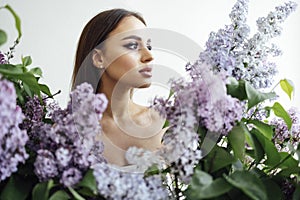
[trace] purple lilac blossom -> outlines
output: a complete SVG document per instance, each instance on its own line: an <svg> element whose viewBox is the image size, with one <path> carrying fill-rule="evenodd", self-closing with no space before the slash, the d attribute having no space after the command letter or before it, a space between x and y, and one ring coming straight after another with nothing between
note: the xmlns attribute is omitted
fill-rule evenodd
<svg viewBox="0 0 300 200"><path fill-rule="evenodd" d="M32 97L34 98L28 98L22 110L23 110L25 117L23 123L19 126L23 129L29 130L35 124L41 122L44 116L44 107L41 103L39 98L36 96Z"/></svg>
<svg viewBox="0 0 300 200"><path fill-rule="evenodd" d="M242 119L242 116L243 108L239 100L228 95L227 96L227 97L219 100L215 103L206 105L209 106L200 110L204 110L204 112L201 112L200 117L201 115L205 126L209 130L213 132L218 132L224 135L226 134L235 126L236 122Z"/></svg>
<svg viewBox="0 0 300 200"><path fill-rule="evenodd" d="M178 173L182 181L187 182L191 179L193 166L198 162L201 157L201 152L197 147L199 140L198 135L196 131L199 126L205 126L211 132L217 133L220 137L221 134L226 135L242 117L244 104L238 100L226 94L226 89L224 79L218 75L214 75L207 67L209 66L197 61L193 64L188 64L187 68L190 70L191 81L187 81L183 79L172 80L171 89L174 93L173 97L168 99L156 98L154 101L154 108L158 110L168 121L170 126L163 138L164 147L160 151L162 156L167 163L174 163L174 171Z"/></svg>
<svg viewBox="0 0 300 200"><path fill-rule="evenodd" d="M37 151L37 157L34 163L34 171L37 176L38 176L40 181L45 181L51 179L49 178L53 178L58 175L58 171L57 164L56 160L54 156L50 151L41 149Z"/></svg>
<svg viewBox="0 0 300 200"><path fill-rule="evenodd" d="M288 128L286 124L283 119L279 118L274 118L270 123L270 124L275 126L275 133L273 139L277 148L282 151L288 151L287 144L291 144L295 147L299 146L300 136L300 113L298 109L294 107L293 107L288 110L288 112L292 120L292 125L291 130L288 130Z"/></svg>
<svg viewBox="0 0 300 200"><path fill-rule="evenodd" d="M68 187L72 187L73 186L77 183L82 179L82 172L76 168L70 168L66 170L62 173L62 176L60 180L60 182L64 185Z"/></svg>
<svg viewBox="0 0 300 200"><path fill-rule="evenodd" d="M103 143L97 139L101 133L101 128L99 122L105 109L107 105L107 98L102 94L94 94L92 88L89 84L83 83L85 84L80 85L70 94L71 100L68 104L66 109L62 109L54 102L50 102L46 108L49 112L45 116L49 117L54 124L49 124L42 121L33 124L33 126L30 130L29 135L32 142L28 145L31 150L38 152L37 158L34 164L35 168L35 172L40 181L44 181L54 177L61 177L60 182L66 186L72 186L80 181L83 175L91 166L97 162L106 162L102 154L103 150Z"/></svg>
<svg viewBox="0 0 300 200"><path fill-rule="evenodd" d="M269 13L268 17L262 17L257 20L258 31L252 38L248 38L250 30L246 22L246 17L248 10L248 0L238 0L229 16L231 17L232 24L225 26L225 28L220 30L216 33L212 32L206 44L206 49L199 54L200 61L211 65L213 71L217 72L226 73L227 78L228 77L232 76L238 80L246 80L256 88L266 88L271 86L273 82L273 77L277 74L276 64L267 60L269 55L274 56L281 55L281 50L274 44L268 44L269 40L274 37L279 36L281 32L281 27L279 26L296 7L296 3L292 2L285 3L285 5L276 7L274 11Z"/></svg>
<svg viewBox="0 0 300 200"><path fill-rule="evenodd" d="M0 122L1 120L0 129L0 182L10 176L12 173L17 171L17 167L19 163L24 163L27 158L29 157L25 149L26 142L28 141L28 136L25 130L21 130L18 125L23 121L24 115L20 107L16 103L16 94L14 84L4 79L0 80L0 81Z"/></svg>
<svg viewBox="0 0 300 200"><path fill-rule="evenodd" d="M183 154L174 164L174 167L171 168L172 172L172 174L178 174L179 177L183 183L188 184L189 184L191 180L194 173L194 167L201 158L202 157L201 152L202 151L191 149L193 148L187 148Z"/></svg>
<svg viewBox="0 0 300 200"><path fill-rule="evenodd" d="M118 170L108 166L108 164L100 163L96 165L95 164L93 173L96 180L98 189L101 195L108 199L120 200L125 199L139 200L140 199L167 199L167 193L162 184L161 178L158 176L153 176L146 178L143 177L143 174L122 172Z"/></svg>
<svg viewBox="0 0 300 200"><path fill-rule="evenodd" d="M7 61L5 56L0 50L0 64L7 64Z"/></svg>

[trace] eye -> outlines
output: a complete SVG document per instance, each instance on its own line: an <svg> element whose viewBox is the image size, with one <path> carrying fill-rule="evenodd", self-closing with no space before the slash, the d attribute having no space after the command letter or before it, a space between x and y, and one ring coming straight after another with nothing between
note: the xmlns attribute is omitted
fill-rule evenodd
<svg viewBox="0 0 300 200"><path fill-rule="evenodd" d="M147 47L148 50L152 50L152 46L148 44Z"/></svg>
<svg viewBox="0 0 300 200"><path fill-rule="evenodd" d="M139 45L137 42L131 42L123 46L131 50L137 50Z"/></svg>

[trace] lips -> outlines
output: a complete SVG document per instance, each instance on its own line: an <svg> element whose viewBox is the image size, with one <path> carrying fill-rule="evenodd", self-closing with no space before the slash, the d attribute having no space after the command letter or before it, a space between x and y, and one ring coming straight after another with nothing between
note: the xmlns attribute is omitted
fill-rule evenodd
<svg viewBox="0 0 300 200"><path fill-rule="evenodd" d="M152 77L152 68L150 67L145 67L140 70L138 72L143 75L143 76L148 78L151 77Z"/></svg>

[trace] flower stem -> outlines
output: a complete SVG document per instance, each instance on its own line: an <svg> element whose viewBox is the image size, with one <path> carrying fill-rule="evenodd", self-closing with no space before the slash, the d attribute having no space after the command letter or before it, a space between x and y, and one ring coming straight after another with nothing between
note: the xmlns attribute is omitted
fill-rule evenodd
<svg viewBox="0 0 300 200"><path fill-rule="evenodd" d="M293 155L290 154L287 156L278 163L266 171L266 173L268 173L273 170L277 168L277 167L283 163L289 158Z"/></svg>

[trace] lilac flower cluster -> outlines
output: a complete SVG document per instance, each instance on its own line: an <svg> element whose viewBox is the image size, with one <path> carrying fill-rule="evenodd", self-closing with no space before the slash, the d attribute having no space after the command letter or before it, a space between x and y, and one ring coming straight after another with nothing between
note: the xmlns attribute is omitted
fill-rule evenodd
<svg viewBox="0 0 300 200"><path fill-rule="evenodd" d="M268 45L269 40L274 37L280 35L281 31L279 24L283 22L291 12L295 10L297 4L293 2L289 2L282 6L276 7L275 11L270 13L266 18L259 18L257 21L258 31L252 38L248 38L250 30L246 22L246 17L248 10L248 0L238 0L229 16L232 20L232 24L228 25L223 29L220 29L217 33L213 32L211 33L207 42L205 51L200 53L200 61L211 65L213 71L225 73L227 77L232 76L239 80L244 80L248 81L256 88L264 88L272 86L272 79L277 72L275 63L267 60L269 55L273 56L277 56L281 54L281 50L274 44Z"/></svg>
<svg viewBox="0 0 300 200"><path fill-rule="evenodd" d="M150 167L154 165L155 165L160 169L162 169L165 163L165 162L161 156L159 151L155 151L155 152L133 146L132 145L126 152L126 159L128 162L130 164L135 166L137 170L141 171L145 171Z"/></svg>
<svg viewBox="0 0 300 200"><path fill-rule="evenodd" d="M30 130L34 123L35 124L41 122L42 122L43 118L45 114L44 109L44 104L45 106L46 102L41 102L38 96L35 95L33 98L29 98L29 96L26 100L26 102L22 109L25 115L25 118L23 122L20 126L22 129L26 130Z"/></svg>
<svg viewBox="0 0 300 200"><path fill-rule="evenodd" d="M180 179L185 183L189 182L193 173L193 167L198 162L201 157L201 152L198 147L199 140L197 132L198 126L204 126L211 132L217 133L219 135L226 134L232 129L236 122L242 118L243 108L243 104L239 101L226 94L225 84L221 78L210 71L207 66L200 62L196 62L193 64L189 64L190 74L193 81L187 81L183 79L173 80L171 87L174 96L168 99L156 98L154 101L154 108L158 110L168 121L170 126L163 138L164 147L159 151L161 156L167 163L172 165L173 172L179 174Z"/></svg>
<svg viewBox="0 0 300 200"><path fill-rule="evenodd" d="M107 105L107 98L102 94L94 94L91 86L87 83L83 83L76 88L70 95L71 99L66 109L62 109L53 102L48 105L49 113L46 115L51 118L52 124L41 121L40 102L33 99L25 106L27 112L26 115L31 117L29 121L32 122L32 127L30 130L29 135L32 142L29 146L33 152L37 152L37 156L34 165L35 169L34 171L38 178L42 181L60 177L60 182L66 186L72 186L80 181L85 171L97 162L106 162L102 155L103 149L103 144L98 138L101 133L101 128L99 122ZM39 111L35 115L31 115L33 110L28 108L35 108ZM37 106L31 106L33 102Z"/></svg>
<svg viewBox="0 0 300 200"><path fill-rule="evenodd" d="M12 173L17 171L17 167L19 163L24 163L28 156L25 149L26 142L28 141L28 136L25 130L21 130L18 125L23 121L24 115L20 107L16 103L16 94L14 84L4 79L0 80L0 122L1 120L0 129L0 182L10 176Z"/></svg>
<svg viewBox="0 0 300 200"><path fill-rule="evenodd" d="M7 60L4 54L0 51L0 64L7 64Z"/></svg>
<svg viewBox="0 0 300 200"><path fill-rule="evenodd" d="M96 165L95 164L93 173L96 180L98 189L100 193L107 199L121 200L126 199L138 200L141 199L154 199L152 200L161 199L167 199L168 195L167 190L164 189L161 178L158 176L152 176L144 178L143 174L122 172L109 166L109 165L104 163L100 163Z"/></svg>
<svg viewBox="0 0 300 200"><path fill-rule="evenodd" d="M288 110L288 112L292 120L292 125L291 130L288 130L288 128L286 124L283 120L283 119L274 118L270 123L270 124L275 126L275 133L273 139L277 148L282 151L288 151L287 144L291 144L295 147L300 144L300 113L298 109L294 107L293 107Z"/></svg>

